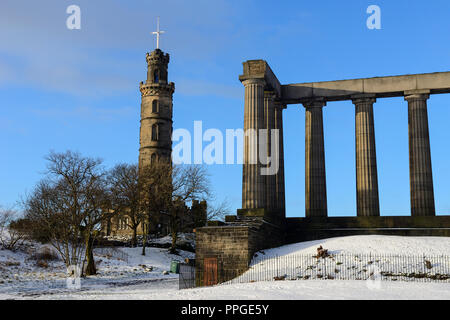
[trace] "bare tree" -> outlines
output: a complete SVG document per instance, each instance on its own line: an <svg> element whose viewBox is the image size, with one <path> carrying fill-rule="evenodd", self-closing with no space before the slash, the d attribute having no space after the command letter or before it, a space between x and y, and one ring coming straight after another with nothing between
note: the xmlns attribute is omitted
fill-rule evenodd
<svg viewBox="0 0 450 320"><path fill-rule="evenodd" d="M52 152L45 158L48 162L47 171L47 177L40 182L26 200L25 205L27 216L36 226L42 228L48 233L51 244L60 254L67 266L73 265L86 264L86 268L82 268L87 276L96 273L95 263L93 257L93 244L101 222L109 216L109 210L104 210L108 203L106 192L105 173L101 166L102 160L82 156L78 153L68 151L64 153L56 153Z"/></svg>
<svg viewBox="0 0 450 320"><path fill-rule="evenodd" d="M140 212L139 176L138 166L135 164L118 164L108 173L108 180L110 200L110 207L115 218L120 218L125 217L126 225L133 231L132 240L132 245L134 248L137 244L137 230L142 221L143 216Z"/></svg>
<svg viewBox="0 0 450 320"><path fill-rule="evenodd" d="M43 179L37 184L32 192L24 199L25 217L31 226L41 234L46 234L48 242L55 248L67 267L79 264L83 257L84 247L80 232L81 218L74 206L67 197L59 196L60 192L59 188L63 181L53 183L46 179Z"/></svg>
<svg viewBox="0 0 450 320"><path fill-rule="evenodd" d="M191 203L195 200L205 200L211 198L212 196L209 178L209 175L205 167L194 165L190 165L186 166L175 166L172 172L172 183L173 187L171 200L168 206L167 214L169 215L169 223L172 241L170 252L175 253L182 215L186 213L185 208L186 208L185 203Z"/></svg>
<svg viewBox="0 0 450 320"><path fill-rule="evenodd" d="M210 205L209 203L207 210L207 219L208 221L215 220L224 220L225 216L231 214L230 204L228 200L224 198L224 200L216 205ZM211 203L211 198L210 201Z"/></svg>
<svg viewBox="0 0 450 320"><path fill-rule="evenodd" d="M166 163L153 163L152 165L141 169L140 174L141 206L142 211L145 215L144 224L146 227L144 231L143 252L145 256L145 248L149 227L153 217L164 217L167 219L172 240L170 252L176 252L177 238L188 209L186 205L191 203L195 200L207 200L212 198L209 175L205 167L193 165L185 166L174 165ZM209 213L210 217L218 217L228 212L226 203L225 202L218 207L213 208Z"/></svg>

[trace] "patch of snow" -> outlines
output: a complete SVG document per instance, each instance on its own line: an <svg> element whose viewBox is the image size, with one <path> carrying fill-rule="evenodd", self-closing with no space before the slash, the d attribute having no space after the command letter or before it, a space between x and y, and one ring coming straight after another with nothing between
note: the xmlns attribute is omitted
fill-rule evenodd
<svg viewBox="0 0 450 320"><path fill-rule="evenodd" d="M105 290L109 288L132 286L143 284L149 284L170 281L178 283L178 275L166 272L170 270L170 265L173 260L182 262L186 258L193 258L195 254L180 250L178 255L170 254L167 249L146 247L146 256L142 256L142 248L115 248L112 255L106 251L94 249L94 256L98 273L99 274L81 279L81 292L93 290ZM8 250L0 250L0 299L11 298L15 299L28 298L36 298L41 296L54 295L73 292L67 288L67 268L61 260L48 262L48 267L44 268L37 265L35 260L30 258L32 253L22 252L12 252ZM125 260L119 257L126 257Z"/></svg>
<svg viewBox="0 0 450 320"><path fill-rule="evenodd" d="M98 249L95 255L99 275L81 279L81 290L70 290L66 288L66 269L62 261L51 261L48 268L37 267L34 260L29 260L29 253L0 250L0 299L169 299L329 299L450 299L450 283L431 283L382 281L379 288L369 288L366 281L338 280L263 281L254 283L224 284L212 287L178 290L178 274L162 274L170 269L171 260L182 261L186 258L194 258L194 253L180 251L180 255L172 255L164 248L148 247L146 256L141 255L142 248L116 248L116 257ZM315 255L317 247L321 245L333 255L342 254L354 255L361 254L428 255L450 255L450 238L438 237L355 236L304 242L285 246L256 253L260 256L271 258L278 256L285 257L299 255Z"/></svg>
<svg viewBox="0 0 450 320"><path fill-rule="evenodd" d="M299 281L265 282L214 286L214 287L178 290L178 282L173 278L172 280L160 281L132 286L122 287L116 287L100 290L96 289L92 290L35 297L41 299L69 300L73 299L80 300L127 300L131 299L144 300L261 300L322 300L326 299L337 300L351 299L362 300L416 300L425 299L450 300L450 286L446 284L424 283L392 282L383 282L379 289L369 289L364 281L343 281L321 280Z"/></svg>
<svg viewBox="0 0 450 320"><path fill-rule="evenodd" d="M305 280L326 278L330 279L351 280L364 280L378 275L385 280L391 280L414 281L436 279L450 283L450 238L440 237L407 237L371 235L367 236L354 236L334 238L292 244L272 249L259 251L255 255L248 271L242 275L230 281L230 283L237 283L258 281L289 280ZM328 250L330 257L317 259L317 251L319 245ZM427 260L431 268L427 268Z"/></svg>
<svg viewBox="0 0 450 320"><path fill-rule="evenodd" d="M277 248L267 250L263 250L265 256L284 256L294 254L316 254L316 249L321 245L331 253L334 254L348 253L355 254L377 254L420 255L450 255L450 237L410 237L394 236L372 235L366 236L352 236L332 238L322 240L308 241L287 245Z"/></svg>

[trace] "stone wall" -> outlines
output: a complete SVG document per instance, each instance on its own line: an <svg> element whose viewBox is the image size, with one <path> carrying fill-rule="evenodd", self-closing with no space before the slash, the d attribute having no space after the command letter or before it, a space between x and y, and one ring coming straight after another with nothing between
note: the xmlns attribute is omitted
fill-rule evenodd
<svg viewBox="0 0 450 320"><path fill-rule="evenodd" d="M423 217L419 216L385 216L381 217L328 217L311 219L301 218L286 218L286 235L285 244L305 241L323 239L327 238L344 236L359 235L369 235L373 234L386 235L409 236L445 236L450 237L450 216Z"/></svg>
<svg viewBox="0 0 450 320"><path fill-rule="evenodd" d="M217 258L217 279L219 283L229 280L238 276L247 270L255 252L262 249L279 246L284 242L282 229L270 224L264 223L259 220L256 224L220 226L214 227L205 227L196 229L196 278L197 286L204 286L205 269L204 262L205 258Z"/></svg>
<svg viewBox="0 0 450 320"><path fill-rule="evenodd" d="M204 273L205 271L204 260L208 258L216 258L218 265L218 282L222 282L228 280L231 274L237 276L246 270L252 254L249 248L249 227L244 226L240 227L224 226L222 227L207 227L196 229L196 285L200 286L204 285Z"/></svg>

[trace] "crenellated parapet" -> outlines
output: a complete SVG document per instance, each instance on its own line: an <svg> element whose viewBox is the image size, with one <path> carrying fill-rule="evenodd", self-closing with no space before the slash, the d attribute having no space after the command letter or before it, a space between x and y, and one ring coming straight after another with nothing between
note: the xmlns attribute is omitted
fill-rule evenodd
<svg viewBox="0 0 450 320"><path fill-rule="evenodd" d="M163 52L159 49L156 49L150 53L147 53L146 58L148 68L146 84L168 84L168 66L170 59L169 54Z"/></svg>
<svg viewBox="0 0 450 320"><path fill-rule="evenodd" d="M168 65L170 61L170 56L168 53L164 53L163 51L159 49L155 49L153 52L149 53L146 54L146 60L149 65L152 64L157 64Z"/></svg>
<svg viewBox="0 0 450 320"><path fill-rule="evenodd" d="M140 85L140 89L141 95L142 97L151 96L160 96L158 95L172 96L175 90L175 83L171 82L167 84L153 83L147 83L141 82Z"/></svg>

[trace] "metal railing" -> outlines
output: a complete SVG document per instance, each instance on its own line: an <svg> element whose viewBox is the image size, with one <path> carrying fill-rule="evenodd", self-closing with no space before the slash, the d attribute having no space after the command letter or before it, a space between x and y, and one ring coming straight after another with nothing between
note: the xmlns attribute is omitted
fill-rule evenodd
<svg viewBox="0 0 450 320"><path fill-rule="evenodd" d="M179 289L185 289L192 288L196 286L195 281L195 266L182 263L184 264L180 264L179 269Z"/></svg>
<svg viewBox="0 0 450 320"><path fill-rule="evenodd" d="M450 282L450 255L417 255L369 254L336 253L323 257L317 257L311 254L294 254L279 256L260 255L253 258L247 271L226 270L221 269L214 271L218 276L218 283L230 284L266 281L299 280L360 280L377 279L385 281L443 282ZM190 278L188 282L184 281L182 288L204 285L201 279L210 278L207 274L211 270L201 270L193 271L192 266L190 269L180 268L180 280Z"/></svg>
<svg viewBox="0 0 450 320"><path fill-rule="evenodd" d="M94 248L94 253L100 255L102 255L108 258L115 258L124 261L128 264L129 255L118 248L114 247L98 247Z"/></svg>

